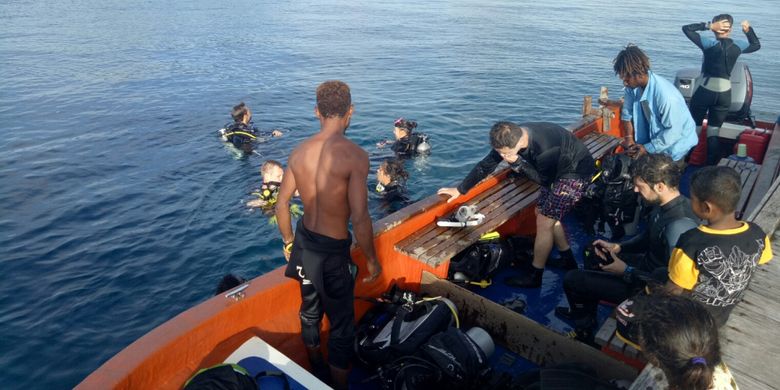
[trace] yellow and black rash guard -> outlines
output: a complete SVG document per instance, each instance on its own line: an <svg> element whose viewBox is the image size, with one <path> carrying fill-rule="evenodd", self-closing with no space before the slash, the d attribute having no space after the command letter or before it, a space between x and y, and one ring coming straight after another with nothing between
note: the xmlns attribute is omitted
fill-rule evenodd
<svg viewBox="0 0 780 390"><path fill-rule="evenodd" d="M720 325L724 325L733 306L739 302L757 265L767 263L772 257L771 245L768 237L759 226L749 222L742 222L741 227L725 230L716 230L702 225L681 235L672 253L669 265L669 278L677 285L691 292L692 298L702 303L709 309Z"/></svg>

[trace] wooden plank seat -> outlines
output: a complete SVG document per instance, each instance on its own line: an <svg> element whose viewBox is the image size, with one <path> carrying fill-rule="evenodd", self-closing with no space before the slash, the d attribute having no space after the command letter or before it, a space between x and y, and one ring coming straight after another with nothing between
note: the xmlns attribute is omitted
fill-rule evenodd
<svg viewBox="0 0 780 390"><path fill-rule="evenodd" d="M621 355L623 355L633 359L640 359L640 351L631 345L626 343L616 335L617 323L615 317L608 317L594 337L596 344L602 347L602 350L607 349Z"/></svg>
<svg viewBox="0 0 780 390"><path fill-rule="evenodd" d="M467 204L476 206L478 211L486 216L484 221L480 226L461 228L448 228L438 227L435 221L428 224L413 234L398 242L395 246L396 250L410 257L435 267L452 257L477 241L484 234L494 230L506 222L514 215L533 204L537 199L539 186L525 178L514 178L504 180L470 200ZM583 141L595 159L600 158L612 151L619 145L620 139L606 134L593 133L583 137Z"/></svg>
<svg viewBox="0 0 780 390"><path fill-rule="evenodd" d="M744 215L748 214L750 210L746 210L749 199L759 173L761 165L750 162L742 161L737 161L724 158L719 161L719 166L726 166L734 168L740 174L742 189L739 202L736 210L737 218L742 219ZM758 196L762 196L762 194L758 194Z"/></svg>

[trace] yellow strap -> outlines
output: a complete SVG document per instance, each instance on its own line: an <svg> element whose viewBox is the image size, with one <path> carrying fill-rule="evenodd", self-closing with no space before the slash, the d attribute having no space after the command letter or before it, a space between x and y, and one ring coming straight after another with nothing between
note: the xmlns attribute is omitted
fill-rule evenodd
<svg viewBox="0 0 780 390"><path fill-rule="evenodd" d="M235 132L230 132L225 134L224 136L227 137L233 135L244 135L254 139L258 138L253 134L247 132L239 131L233 131Z"/></svg>
<svg viewBox="0 0 780 390"><path fill-rule="evenodd" d="M479 239L480 240L489 240L496 239L500 238L500 234L498 232L494 231L490 232L488 232L482 235Z"/></svg>
<svg viewBox="0 0 780 390"><path fill-rule="evenodd" d="M486 288L492 284L492 280L488 279L487 280L483 280L478 282L470 281L467 283L478 286L482 288Z"/></svg>
<svg viewBox="0 0 780 390"><path fill-rule="evenodd" d="M591 181L592 183L596 181L601 175L603 171L599 171L592 179Z"/></svg>
<svg viewBox="0 0 780 390"><path fill-rule="evenodd" d="M283 250L287 253L291 253L291 250L293 246L293 242L289 242L291 243L288 243L283 246Z"/></svg>

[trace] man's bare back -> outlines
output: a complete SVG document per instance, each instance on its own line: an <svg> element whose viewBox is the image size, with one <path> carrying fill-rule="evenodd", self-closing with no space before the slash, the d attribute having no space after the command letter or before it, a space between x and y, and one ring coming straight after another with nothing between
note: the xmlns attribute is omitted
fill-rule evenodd
<svg viewBox="0 0 780 390"><path fill-rule="evenodd" d="M373 245L373 230L367 204L367 179L369 168L368 155L364 150L345 137L345 131L349 126L354 109L346 84L337 81L323 83L318 89L318 104L314 112L320 122L320 131L297 147L290 155L286 172L282 181L276 206L276 216L285 246L285 256L289 259L289 248L294 238L289 208L290 199L297 188L304 205L303 226L310 231L336 240L349 238L348 221L352 222L355 237L367 260L368 276L363 281L372 281L377 278L381 270ZM320 91L322 87L330 88L329 94L325 93L320 101Z"/></svg>
<svg viewBox="0 0 780 390"><path fill-rule="evenodd" d="M337 239L348 238L348 223L352 209L356 209L358 216L362 218L360 209L367 206L360 204L360 200L368 199L366 182L369 168L368 156L366 152L341 134L327 134L319 133L294 149L288 161L289 167L304 205L304 226L314 232ZM350 199L356 204L351 206Z"/></svg>

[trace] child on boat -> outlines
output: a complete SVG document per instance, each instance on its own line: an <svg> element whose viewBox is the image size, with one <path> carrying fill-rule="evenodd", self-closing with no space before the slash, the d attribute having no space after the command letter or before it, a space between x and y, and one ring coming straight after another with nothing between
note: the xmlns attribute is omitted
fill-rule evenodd
<svg viewBox="0 0 780 390"><path fill-rule="evenodd" d="M635 298L633 305L650 308L637 314L636 323L638 327L639 345L649 363L645 369L635 380L629 390L651 389L734 390L738 388L734 379L721 357L717 323L706 309L697 303L684 297L663 295L650 295Z"/></svg>
<svg viewBox="0 0 780 390"><path fill-rule="evenodd" d="M738 220L735 214L741 191L741 177L733 168L722 166L704 167L695 172L691 180L691 202L694 213L700 218L709 222L681 235L672 254L669 265L669 280L666 286L667 290L675 294L688 293L692 299L701 303L708 309L720 326L725 324L733 308L741 299L757 266L768 262L773 257L769 237L757 224Z"/></svg>
<svg viewBox="0 0 780 390"><path fill-rule="evenodd" d="M387 210L387 214L392 213L404 207L410 203L406 189L406 181L409 176L403 165L402 161L389 158L382 162L376 172L377 180L376 192L382 196L383 204L383 209Z"/></svg>
<svg viewBox="0 0 780 390"><path fill-rule="evenodd" d="M412 157L421 154L429 153L430 147L427 141L428 135L423 133L419 133L412 131L419 125L414 121L405 119L402 117L394 120L394 134L395 140L392 144L391 149L400 157ZM389 141L383 141L378 144L379 147L384 147Z"/></svg>
<svg viewBox="0 0 780 390"><path fill-rule="evenodd" d="M274 130L269 133L262 133L256 128L252 122L252 114L250 109L244 102L240 102L238 105L234 106L230 116L233 118L233 123L226 124L224 128L220 129L220 133L223 141L231 144L248 155L252 153L252 144L259 138L279 137L283 135L280 130Z"/></svg>

